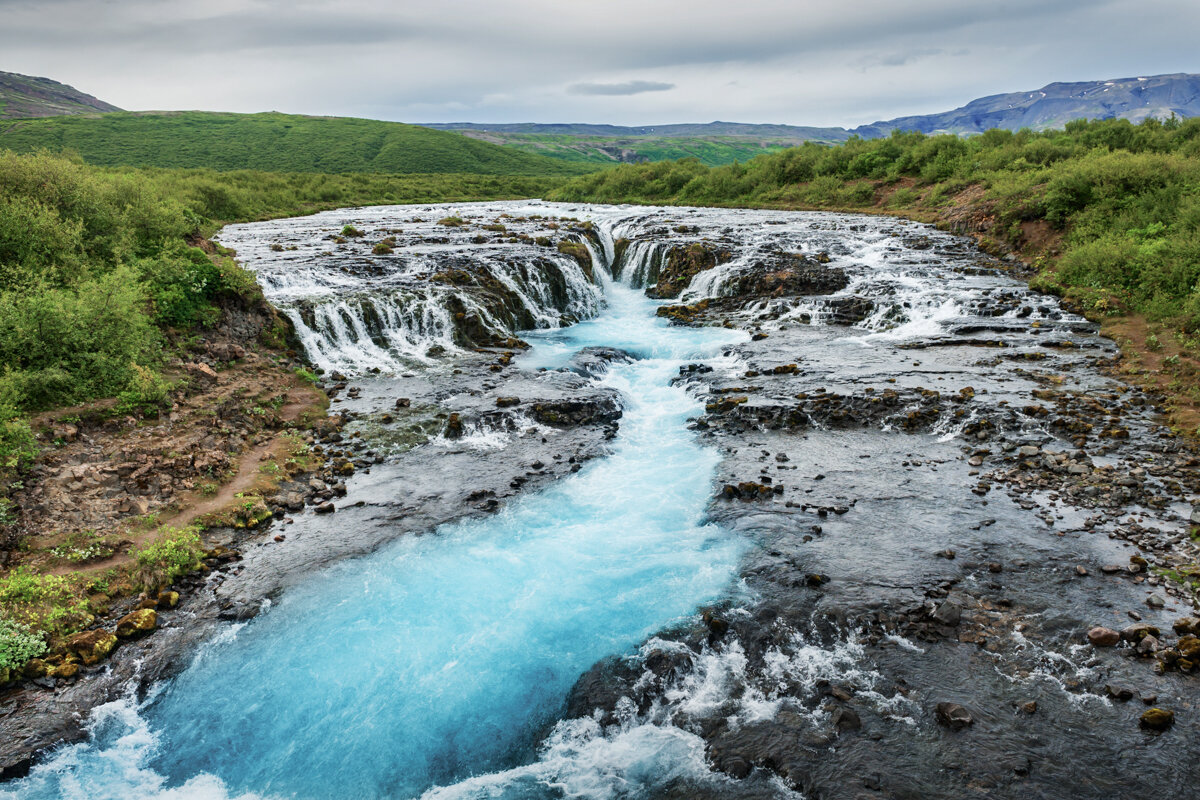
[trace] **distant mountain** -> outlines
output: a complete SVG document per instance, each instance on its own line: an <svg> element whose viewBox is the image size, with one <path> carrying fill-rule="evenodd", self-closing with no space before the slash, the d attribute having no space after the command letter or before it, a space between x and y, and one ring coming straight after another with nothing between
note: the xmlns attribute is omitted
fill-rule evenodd
<svg viewBox="0 0 1200 800"><path fill-rule="evenodd" d="M1119 118L1140 122L1149 117L1168 118L1172 113L1179 117L1200 116L1200 74L1173 74L1076 83L1053 83L1033 91L996 95L978 99L954 110L938 114L902 117L856 128L852 132L865 138L885 136L895 129L937 133L972 134L995 128L1017 130L1028 127L1037 130L1058 128L1075 119L1096 119Z"/></svg>
<svg viewBox="0 0 1200 800"><path fill-rule="evenodd" d="M87 113L120 111L120 109L72 87L47 78L28 76L0 71L0 119L33 118Z"/></svg>

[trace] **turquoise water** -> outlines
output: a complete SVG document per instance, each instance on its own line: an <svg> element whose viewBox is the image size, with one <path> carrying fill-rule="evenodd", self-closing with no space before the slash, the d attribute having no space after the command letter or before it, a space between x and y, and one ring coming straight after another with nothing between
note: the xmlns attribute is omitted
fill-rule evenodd
<svg viewBox="0 0 1200 800"><path fill-rule="evenodd" d="M684 422L702 410L683 390L668 385L682 362L711 356L746 334L730 330L672 328L653 316L655 304L625 286L607 285L607 309L596 319L557 331L530 335L534 348L520 363L525 368L562 366L581 346L622 347L640 358L633 363L615 364L603 380L623 393L626 407L612 453L550 488L485 519L442 527L430 535L403 538L368 557L342 562L311 577L264 614L206 647L192 665L139 708L128 702L109 705L94 715L91 740L60 752L0 795L33 798L223 797L412 797L469 779L461 794L494 797L485 776L537 762L540 742L561 715L566 694L580 674L605 655L630 651L646 637L729 590L742 547L737 539L703 522L718 454L696 445ZM549 792L557 778L522 772L520 795Z"/></svg>

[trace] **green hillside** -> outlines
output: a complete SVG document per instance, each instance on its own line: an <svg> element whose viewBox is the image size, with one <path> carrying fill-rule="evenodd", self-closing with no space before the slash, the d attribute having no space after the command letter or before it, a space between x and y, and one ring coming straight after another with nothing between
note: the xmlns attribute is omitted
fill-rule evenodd
<svg viewBox="0 0 1200 800"><path fill-rule="evenodd" d="M173 168L209 168L223 171L244 169L283 172L422 174L467 173L490 175L576 175L596 168L520 151L442 131L398 123L351 118L317 117L272 113L244 114L203 112L118 112L105 114L0 122L0 148L26 153L41 149L77 152L88 163L101 166L141 166Z"/></svg>
<svg viewBox="0 0 1200 800"><path fill-rule="evenodd" d="M794 146L798 142L782 139L766 140L732 136L660 137L647 136L625 137L582 136L562 134L499 133L465 130L465 136L532 153L569 161L611 166L616 163L633 163L694 158L710 166L724 165Z"/></svg>

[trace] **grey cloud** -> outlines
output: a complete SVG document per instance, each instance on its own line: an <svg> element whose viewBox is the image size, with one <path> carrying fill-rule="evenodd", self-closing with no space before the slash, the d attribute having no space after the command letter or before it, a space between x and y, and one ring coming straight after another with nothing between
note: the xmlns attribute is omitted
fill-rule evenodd
<svg viewBox="0 0 1200 800"><path fill-rule="evenodd" d="M56 78L122 107L286 111L402 120L512 122L587 121L647 124L715 119L802 124L856 124L899 115L942 111L987 94L1036 88L1051 81L1195 70L1194 30L1200 29L1200 3L1187 0L1021 0L988 4L946 0L739 0L610 0L603 4L559 4L548 14L549 0L457 0L452 8L433 0L173 0L0 0L0 69ZM668 75L672 85L648 79Z"/></svg>
<svg viewBox="0 0 1200 800"><path fill-rule="evenodd" d="M568 87L568 93L578 95L627 96L651 92L667 91L675 88L675 84L651 81L636 80L622 83L578 83Z"/></svg>

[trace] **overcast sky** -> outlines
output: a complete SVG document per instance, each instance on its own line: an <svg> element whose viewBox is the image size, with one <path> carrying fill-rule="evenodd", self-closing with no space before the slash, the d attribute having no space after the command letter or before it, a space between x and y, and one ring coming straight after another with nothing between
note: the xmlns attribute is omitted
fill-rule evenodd
<svg viewBox="0 0 1200 800"><path fill-rule="evenodd" d="M1033 89L1053 81L1091 80L1175 72L1200 72L1200 0L595 0L439 0L204 0L0 0L0 70L51 77L126 109L190 109L347 115L412 122L604 122L617 124L728 121L850 126L903 115L945 111L982 95Z"/></svg>

